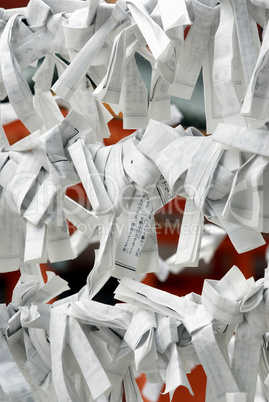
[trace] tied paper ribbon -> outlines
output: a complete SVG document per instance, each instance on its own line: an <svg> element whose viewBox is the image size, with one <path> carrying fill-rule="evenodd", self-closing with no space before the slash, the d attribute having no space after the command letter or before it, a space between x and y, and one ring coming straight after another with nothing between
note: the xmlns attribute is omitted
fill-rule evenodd
<svg viewBox="0 0 269 402"><path fill-rule="evenodd" d="M66 187L81 181L101 225L106 225L108 231L102 232L101 249L112 234L113 222L120 225L124 215L128 215L128 225L132 222L136 207L141 210L139 196L144 207L141 211L143 221L152 219L152 213L170 200L174 193L188 198L182 226L189 228L181 233L175 263L179 265L196 265L199 258L198 252L202 237L203 216L222 227L228 234L239 253L256 247L264 243L259 231L267 231L266 203L261 201L264 196L259 183L267 178L267 160L259 154L267 154L261 143L257 152L236 170L229 170L224 161L237 146L236 130L228 136L220 137L221 130L225 130L227 125L220 125L212 137L204 137L196 130L185 130L180 126L176 129L151 121L143 137L139 139L138 133L107 149L93 144L94 135L81 115L73 111L64 119L44 134L37 132L15 144L10 151L2 153L4 159L11 156L3 166L0 179L3 189L2 195L3 205L27 220L27 235L29 239L34 237L31 233L40 233L38 251L35 256L25 251L24 261L44 260L46 253L46 225L51 236L51 229L57 216L62 218L60 225L66 225L64 218L64 193ZM241 128L245 151L250 151L252 145L248 145L249 131L261 138L267 134L262 130L247 129ZM242 183L248 183L248 195L238 204ZM119 254L128 236L127 230L117 240ZM97 263L100 273L105 265L102 259L103 251L100 251ZM171 157L171 149L176 149L185 156L181 159ZM170 186L167 199L163 198L161 187ZM248 216L244 199L248 200L253 196L253 202L248 206ZM217 145L218 141L230 147L226 151ZM240 229L244 237L243 240L233 234ZM60 258L52 250L51 259L56 260ZM190 230L194 224L198 228L194 233ZM109 265L113 269L114 262L111 258ZM123 259L121 263L133 266ZM199 174L196 173L198 163L200 167ZM139 266L135 262L134 271ZM136 228L139 222L133 222ZM145 235L141 245L145 243ZM66 259L72 255L67 253ZM137 201L130 201L136 197ZM61 226L63 231L68 232Z"/></svg>
<svg viewBox="0 0 269 402"><path fill-rule="evenodd" d="M131 387L129 376L133 377L132 364L140 374L144 371L151 382L166 383L165 392L171 395L180 384L192 391L186 376L191 364L202 364L207 375L209 383L207 400L234 401L238 398L244 402L253 400L253 391L257 376L258 368L262 358L263 336L268 331L266 318L267 304L267 269L264 278L256 282L251 278L246 280L237 267L233 267L220 281L205 281L202 296L191 294L181 297L175 296L129 279L122 280L116 291L115 297L125 303L113 306L109 306L90 300L86 286L78 294L46 306L39 302L53 296L52 290L44 290L51 287L50 282L40 287L36 276L30 275L22 276L21 280L14 292L12 304L5 310L11 319L3 325L7 330L8 344L17 363L34 390L35 397L52 398L71 400L87 396L96 400L103 395L107 397L121 394L122 382L130 394L137 394L139 389ZM231 364L227 347L235 330L235 344ZM73 360L66 369L65 363L72 349ZM35 266L21 267L28 272L38 272ZM76 385L79 378L87 384L85 389ZM61 285L55 283L56 294L62 291ZM87 363L90 357L94 368L89 370ZM21 349L25 348L25 356L22 361ZM247 345L245 355L240 352ZM36 300L32 305L28 304L31 299ZM44 350L48 351L49 355L44 355ZM34 364L39 368L33 371Z"/></svg>
<svg viewBox="0 0 269 402"><path fill-rule="evenodd" d="M208 376L212 389L217 394L217 400L229 401L233 397L239 397L250 401L253 387L248 382L256 378L257 370L253 370L253 359L255 355L257 369L262 344L253 340L253 336L261 337L267 330L264 319L267 300L264 296L264 280L260 280L255 283L252 278L247 281L235 266L219 281L205 281L202 297L190 295L180 298L129 280L123 280L116 291L116 298L122 300L128 305L106 306L90 300L85 289L77 295L68 300L57 302L48 310L36 305L21 307L9 323L8 331L10 347L16 350L15 333L22 328L39 328L46 332L50 329L50 343L44 343L46 339L40 341L46 348L50 345L52 349L52 360L45 359L47 370L41 372L47 377L52 370L52 379L58 399L63 394L69 401L78 396L78 389L63 365L64 343L68 342L82 371L78 371L75 365L72 370L83 376L92 395L111 394L126 381L127 368L133 361L138 372L145 372L149 378L161 381L166 383L166 392L172 392L179 385L183 385L192 390L184 373L188 370L188 361L202 364ZM238 352L247 339L251 342L255 350L249 354L244 366L247 371L242 377L243 383L234 363L230 367L227 346L235 329L236 336L233 363L244 356ZM101 365L100 370L88 372L84 365L86 361L82 354L79 345L82 340L85 344L84 353ZM29 339L25 345L28 349L30 340L35 350L35 359L40 360L42 353L34 330L29 331ZM33 355L28 355L28 360L24 364L24 369L31 376L30 368L33 361ZM94 378L97 374L103 379L107 377L107 382L99 382L101 387L97 390ZM217 383L212 366L218 367L219 376ZM243 335L246 329L250 336ZM37 372L33 380L38 381ZM107 349L107 342L112 346ZM179 370L176 376L175 367ZM72 329L75 333L68 332ZM237 283L237 287L232 284Z"/></svg>
<svg viewBox="0 0 269 402"><path fill-rule="evenodd" d="M204 218L220 227L222 237L226 232L239 254L265 244L261 232L268 232L267 194L268 146L268 3L256 0L243 3L237 0L171 2L169 6L162 0L120 0L114 5L99 1L31 0L25 9L0 10L0 99L7 97L19 119L29 131L29 135L10 146L2 126L0 132L0 265L1 271L21 270L21 277L14 290L12 303L1 308L1 332L0 397L11 400L66 401L89 400L119 402L124 390L127 401L141 400L135 377L134 367L139 373L144 372L151 383L165 384L165 391L172 398L175 389L182 384L192 393L187 377L191 364L202 364L208 377L207 402L252 402L259 369L268 397L267 318L268 307L267 272L264 281L245 280L235 267L219 282L206 281L201 296L193 294L180 298L146 287L133 280L149 272L159 271L159 261L154 213L177 195L187 198L177 252L172 260L163 262L166 271L176 272L186 266L196 266L205 253ZM37 263L72 259L92 242L99 240L100 245L85 287L78 294L50 305L45 304L67 288L64 281L50 273L45 284ZM183 98L191 98L202 65L203 72L207 130L212 136L205 137L195 128L172 127L159 121L170 120L170 94ZM117 115L122 110L124 127L138 130L111 147L103 147L102 139L109 136L108 122L112 115L101 105L105 100ZM111 276L121 280L115 296L126 304L107 307L91 300ZM92 208L88 210L65 195L67 187L80 182L83 186ZM151 69L150 88L146 87L137 54L145 58ZM22 71L29 66L36 67L33 94ZM11 386L5 373L7 367L14 369L16 384ZM232 357L228 356L228 345L235 330L235 345ZM77 227L77 233L69 238L67 219ZM64 118L58 104L64 104L70 113ZM260 43L256 22L263 27L263 37ZM192 25L187 36L183 34L187 25ZM213 252L219 241L215 235L214 240Z"/></svg>

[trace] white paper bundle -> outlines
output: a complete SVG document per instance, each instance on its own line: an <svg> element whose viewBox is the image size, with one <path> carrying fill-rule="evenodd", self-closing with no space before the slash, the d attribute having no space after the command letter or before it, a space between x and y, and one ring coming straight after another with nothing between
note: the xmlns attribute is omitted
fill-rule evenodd
<svg viewBox="0 0 269 402"><path fill-rule="evenodd" d="M200 258L209 261L226 232L239 254L265 244L262 233L268 233L268 98L268 5L266 1L213 0L203 1L119 0L115 5L96 0L30 0L26 9L0 10L0 99L9 101L11 116L1 106L0 148L0 272L21 269L21 277L14 290L11 305L1 305L0 370L1 401L121 401L124 393L127 401L142 401L135 379L136 373L146 373L147 381L160 391L162 383L172 399L174 389L183 384L192 393L186 374L194 364L202 364L208 377L207 402L253 402L258 371L267 397L269 388L267 347L268 317L268 271L262 280L245 279L235 266L219 281L205 281L202 295L190 294L181 298L141 285L137 279L150 272L156 272L163 280L169 271L178 272L184 267L197 266ZM83 289L77 294L49 305L49 301L67 289L67 283L51 273L44 284L38 263L71 260L94 241L100 241L93 268ZM177 195L187 198L176 255L160 265L154 214ZM172 127L162 122L171 120L170 95L187 99L191 98L201 67L203 71L207 130L210 136L204 136L195 128ZM137 131L112 146L104 147L102 140L109 135L108 123L112 116L104 106L105 101L116 113L123 111L123 126ZM126 303L110 306L92 300L112 275L121 281L114 297ZM10 146L2 125L14 118L14 113L30 132L28 136ZM91 205L90 211L66 196L66 189L81 182ZM152 70L149 92L142 78L136 58L137 53L146 58ZM35 66L33 95L23 71L30 66ZM218 228L210 237L204 228L204 217ZM228 357L228 345L234 331L236 339L232 358ZM59 104L65 104L69 112L65 118L60 111ZM68 220L78 229L70 238ZM264 29L260 41L257 24ZM185 39L184 30L189 24L191 29Z"/></svg>

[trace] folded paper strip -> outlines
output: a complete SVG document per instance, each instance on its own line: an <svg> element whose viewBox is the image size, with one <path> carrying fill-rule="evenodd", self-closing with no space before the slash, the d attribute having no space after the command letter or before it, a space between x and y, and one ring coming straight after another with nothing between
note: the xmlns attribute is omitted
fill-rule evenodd
<svg viewBox="0 0 269 402"><path fill-rule="evenodd" d="M171 7L163 0L118 0L115 5L96 0L30 0L26 9L0 10L0 100L8 99L13 112L29 131L29 135L11 146L0 124L0 272L20 269L21 277L14 290L11 304L0 306L1 337L0 388L1 401L121 401L124 393L127 401L142 401L134 376L144 372L149 383L165 383L165 392L172 398L174 390L181 385L192 391L187 375L192 365L202 364L208 379L206 402L253 402L258 372L269 398L269 366L267 353L268 311L268 269L261 280L246 279L235 266L219 281L205 281L202 295L193 294L177 297L139 283L140 277L152 271L164 279L170 271L177 273L186 266L197 266L200 258L209 260L226 233L239 254L265 244L262 233L269 233L268 105L269 101L268 34L268 6L266 1L212 0L171 1ZM88 245L97 240L100 244L86 284L79 293L50 304L46 303L67 289L67 283L50 272L45 284L38 263L72 260ZM165 261L159 259L154 214L178 195L186 197L186 205L176 254ZM202 67L208 137L195 128L172 127L162 122L170 120L170 96L190 99ZM105 101L117 115L122 110L124 127L137 131L115 144L105 148L102 139L109 136L108 121L113 117L104 106ZM92 300L112 275L120 280L114 297L124 303L109 306ZM91 205L90 211L67 196L66 189L81 182ZM152 70L149 94L137 64L137 53L145 58ZM24 69L35 65L33 94L25 77ZM228 355L228 347L235 331L235 344L232 356ZM69 112L65 118L60 112L59 103L65 104ZM69 236L68 221L78 229ZM190 25L189 34L184 39L184 29ZM264 29L260 40L257 24Z"/></svg>

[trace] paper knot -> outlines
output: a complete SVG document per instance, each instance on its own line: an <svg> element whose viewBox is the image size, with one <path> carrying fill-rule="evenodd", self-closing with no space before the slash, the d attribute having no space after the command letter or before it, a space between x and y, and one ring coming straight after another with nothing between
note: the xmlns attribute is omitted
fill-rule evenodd
<svg viewBox="0 0 269 402"><path fill-rule="evenodd" d="M32 275L22 274L19 280L14 289L12 299L12 305L19 306L23 306L29 299L30 295L32 295L37 292L40 288L42 284L39 277Z"/></svg>
<svg viewBox="0 0 269 402"><path fill-rule="evenodd" d="M117 21L122 21L128 18L129 18L129 14L127 12L126 1L124 0L118 0L114 7L112 14L112 17Z"/></svg>

